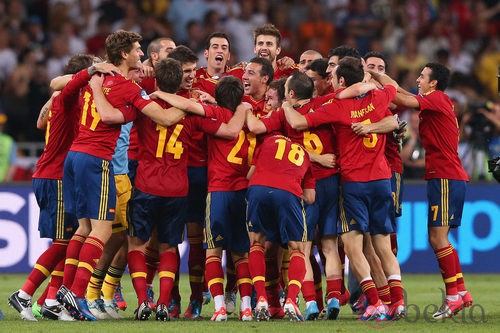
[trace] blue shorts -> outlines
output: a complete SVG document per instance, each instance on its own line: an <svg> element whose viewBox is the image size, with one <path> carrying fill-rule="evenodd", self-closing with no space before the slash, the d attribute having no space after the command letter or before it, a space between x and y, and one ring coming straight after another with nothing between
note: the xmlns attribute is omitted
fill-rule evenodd
<svg viewBox="0 0 500 333"><path fill-rule="evenodd" d="M309 205L304 203L304 209L306 218L307 238L308 241L314 241L314 240L316 233L316 228L317 228L320 211L319 205L316 200L312 205Z"/></svg>
<svg viewBox="0 0 500 333"><path fill-rule="evenodd" d="M246 202L245 197L246 193L246 189L237 191L225 191L209 192L206 199L207 212L204 227L204 249L222 248L237 253L244 253L248 252L250 247L248 235L245 222Z"/></svg>
<svg viewBox="0 0 500 333"><path fill-rule="evenodd" d="M40 209L38 228L41 238L60 239L70 239L78 227L78 221L74 214L65 213L65 208L63 198L63 191L62 180L58 180L37 178L33 178L33 188L36 199Z"/></svg>
<svg viewBox="0 0 500 333"><path fill-rule="evenodd" d="M328 177L316 180L316 199L315 203L317 203L319 207L318 227L319 231L319 237L338 235L337 229L339 209L339 190L340 174L335 174Z"/></svg>
<svg viewBox="0 0 500 333"><path fill-rule="evenodd" d="M188 167L189 190L188 197L188 207L187 222L192 222L202 224L205 219L205 213L207 193L207 167Z"/></svg>
<svg viewBox="0 0 500 333"><path fill-rule="evenodd" d="M282 244L286 244L290 241L304 242L308 240L307 234L306 217L301 198L287 191L265 186L251 185L248 190L247 228L249 232L262 233L266 236L266 241L277 242Z"/></svg>
<svg viewBox="0 0 500 333"><path fill-rule="evenodd" d="M134 186L134 183L137 169L138 165L138 161L130 159L128 161L128 171L129 169L128 176L129 178L132 186Z"/></svg>
<svg viewBox="0 0 500 333"><path fill-rule="evenodd" d="M137 237L146 243L150 238L153 230L156 225L158 239L159 243L174 245L182 243L187 209L186 201L186 197L163 197L147 194L135 188L133 191L132 196L129 202L128 214L129 226L129 235L133 237Z"/></svg>
<svg viewBox="0 0 500 333"><path fill-rule="evenodd" d="M461 221L465 197L466 187L466 182L464 181L444 179L430 179L427 183L428 213L428 226L432 227L441 226L457 227L461 225Z"/></svg>
<svg viewBox="0 0 500 333"><path fill-rule="evenodd" d="M340 222L338 228L339 233L345 233L353 230L357 230L363 233L380 234L386 234L393 233L394 208L393 203L390 184L390 179L379 180L367 182L347 182L342 184L341 189L341 194L339 202L340 212Z"/></svg>
<svg viewBox="0 0 500 333"><path fill-rule="evenodd" d="M103 159L84 153L70 151L65 159L63 181L64 185L63 190L65 206L65 211L71 214L76 214L77 219L86 218L113 221L115 217L116 199L116 188L113 167L111 161Z"/></svg>

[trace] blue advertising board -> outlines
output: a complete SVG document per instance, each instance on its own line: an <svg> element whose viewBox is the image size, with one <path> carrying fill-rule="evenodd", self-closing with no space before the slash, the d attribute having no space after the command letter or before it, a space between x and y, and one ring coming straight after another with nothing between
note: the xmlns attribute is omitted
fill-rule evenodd
<svg viewBox="0 0 500 333"><path fill-rule="evenodd" d="M454 247L458 250L464 272L491 273L500 273L500 197L500 186L496 184L489 185L469 184L468 186L461 227L451 232L451 241ZM50 240L39 238L38 229L38 207L30 185L20 185L16 186L0 186L0 273L25 273L31 270L40 254L50 245ZM434 255L427 238L427 210L425 182L416 184L406 184L404 190L403 215L398 222L398 241L399 249L398 258L401 264L403 272L412 273L434 273L439 271ZM180 247L181 257L187 257L187 247L186 242ZM181 272L187 272L186 258L182 260Z"/></svg>

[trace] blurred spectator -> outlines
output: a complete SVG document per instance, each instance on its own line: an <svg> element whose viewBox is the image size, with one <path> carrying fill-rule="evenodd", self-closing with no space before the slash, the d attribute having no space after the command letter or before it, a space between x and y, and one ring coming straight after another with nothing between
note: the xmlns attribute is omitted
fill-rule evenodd
<svg viewBox="0 0 500 333"><path fill-rule="evenodd" d="M449 49L450 52L449 57L449 64L451 72L459 72L467 75L471 74L474 64L474 60L472 55L468 52L464 50L462 46L462 42L460 36L456 33L452 33L449 37L450 48Z"/></svg>
<svg viewBox="0 0 500 333"><path fill-rule="evenodd" d="M7 30L0 30L0 92L1 92L7 78L15 68L17 64L17 56L14 50L10 46L10 38L9 34Z"/></svg>
<svg viewBox="0 0 500 333"><path fill-rule="evenodd" d="M80 53L87 53L87 48L84 39L79 36L76 33L74 24L68 20L61 24L60 31L59 30L60 35L67 37L69 55L72 55Z"/></svg>
<svg viewBox="0 0 500 333"><path fill-rule="evenodd" d="M4 127L8 119L6 115L0 112L0 183L5 182L12 181L15 171L15 167L17 159L17 147L15 142L12 137L4 133Z"/></svg>
<svg viewBox="0 0 500 333"><path fill-rule="evenodd" d="M207 0L206 3L210 10L214 10L219 14L222 24L231 17L237 17L240 13L240 6L239 1L235 0Z"/></svg>
<svg viewBox="0 0 500 333"><path fill-rule="evenodd" d="M419 137L419 112L412 110L409 117L407 136L403 141L403 145L401 153L404 169L403 175L405 179L423 179L425 172L425 153Z"/></svg>
<svg viewBox="0 0 500 333"><path fill-rule="evenodd" d="M432 22L429 29L426 37L422 39L418 42L418 53L423 56L432 61L436 60L435 57L437 51L441 49L449 50L449 42L448 37L444 35L443 22L439 19Z"/></svg>
<svg viewBox="0 0 500 333"><path fill-rule="evenodd" d="M415 33L419 35L428 27L431 21L435 18L436 14L435 9L431 0L406 0L405 3L403 13L405 18L404 21L409 31Z"/></svg>
<svg viewBox="0 0 500 333"><path fill-rule="evenodd" d="M253 31L255 27L252 21L253 7L253 0L242 0L240 4L241 6L239 15L230 17L225 24L225 30L230 38L231 54L234 54L236 59L231 59L237 62L250 60L254 55L254 44Z"/></svg>
<svg viewBox="0 0 500 333"><path fill-rule="evenodd" d="M107 16L103 15L97 20L97 29L96 34L92 36L86 40L86 44L88 53L98 56L104 59L106 54L104 48L106 38L112 31L111 26L112 28L112 22Z"/></svg>
<svg viewBox="0 0 500 333"><path fill-rule="evenodd" d="M483 40L483 44L476 57L476 62L475 73L480 82L485 88L486 95L490 100L498 97L498 80L495 74L499 75L500 53L498 37L488 37Z"/></svg>
<svg viewBox="0 0 500 333"><path fill-rule="evenodd" d="M404 49L400 51L401 52L394 57L394 66L392 66L393 73L393 77L397 77L399 72L403 70L408 70L414 74L420 73L421 70L425 65L428 61L428 59L422 55L418 53L417 46L417 38L415 33L408 33L404 39Z"/></svg>
<svg viewBox="0 0 500 333"><path fill-rule="evenodd" d="M140 15L137 6L134 2L127 2L121 6L123 9L124 17L117 21L113 23L112 30L114 31L122 29L123 30L132 31L141 34L140 24L139 26L140 19Z"/></svg>
<svg viewBox="0 0 500 333"><path fill-rule="evenodd" d="M187 26L188 22L194 20L200 22L202 21L205 15L208 10L208 6L206 5L205 1L199 0L172 0L166 17L172 24L174 31L174 39L177 41L184 41L188 39L188 35Z"/></svg>
<svg viewBox="0 0 500 333"><path fill-rule="evenodd" d="M301 47L307 49L311 49L319 51L322 54L326 55L332 47L334 40L335 26L330 22L325 19L324 10L319 3L311 2L308 7L308 17L306 21L302 22L299 26L299 39Z"/></svg>
<svg viewBox="0 0 500 333"><path fill-rule="evenodd" d="M345 34L354 38L356 42L357 48L360 54L364 54L368 52L371 39L380 34L382 27L382 20L375 16L370 10L367 0L355 0L351 2L350 10L344 22Z"/></svg>
<svg viewBox="0 0 500 333"><path fill-rule="evenodd" d="M50 79L63 74L64 67L68 62L71 57L69 46L69 36L60 34L53 37L51 41L50 46L47 62L47 66L48 74Z"/></svg>
<svg viewBox="0 0 500 333"><path fill-rule="evenodd" d="M98 20L100 16L100 11L96 10L97 6L94 7L93 2L97 1L85 0L81 0L77 3L79 4L79 9L77 15L71 17L72 21L76 26L80 36L84 39L86 39L96 34L97 30Z"/></svg>

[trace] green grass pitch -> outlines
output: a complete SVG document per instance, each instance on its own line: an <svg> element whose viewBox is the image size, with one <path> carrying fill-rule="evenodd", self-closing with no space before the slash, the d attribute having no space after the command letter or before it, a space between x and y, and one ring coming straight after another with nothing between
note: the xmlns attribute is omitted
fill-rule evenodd
<svg viewBox="0 0 500 333"><path fill-rule="evenodd" d="M26 275L2 274L0 278L0 308L5 316L0 321L0 332L69 332L73 333L80 332L201 332L205 333L234 332L315 332L375 332L379 330L390 332L463 332L467 331L480 332L500 332L500 290L499 285L500 275L465 274L466 284L474 298L474 306L461 311L456 317L443 321L433 321L430 316L440 304L442 295L441 290L443 286L439 275L423 275L409 274L402 276L407 295L408 318L395 322L359 322L348 307L342 307L338 321L316 321L300 323L292 323L285 319L266 322L239 322L236 314L231 315L227 323L212 323L209 319L213 310L213 302L203 307L203 319L192 321L180 319L167 322L158 322L154 320L154 315L146 322L133 321L133 312L137 304L135 295L128 273L124 277L122 283L128 307L123 313L126 318L118 321L106 320L93 323L87 322L57 322L46 320L35 322L26 322L21 319L18 313L7 305L7 297L24 283ZM188 276L182 275L180 284L182 299L182 311L186 309L189 299ZM301 310L305 306L302 299Z"/></svg>

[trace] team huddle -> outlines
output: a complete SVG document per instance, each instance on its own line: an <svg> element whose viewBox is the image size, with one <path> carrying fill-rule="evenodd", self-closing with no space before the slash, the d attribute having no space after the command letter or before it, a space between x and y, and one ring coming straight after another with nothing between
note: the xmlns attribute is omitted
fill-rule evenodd
<svg viewBox="0 0 500 333"><path fill-rule="evenodd" d="M438 320L452 317L474 301L465 286L458 255L448 239L449 229L460 226L467 178L458 156L458 127L451 100L445 93L450 70L440 64L428 63L417 80L419 94L411 95L385 74L386 61L383 55L373 51L361 57L356 49L344 45L331 50L326 58L314 49L303 52L297 65L288 57L279 58L281 35L273 25L267 24L254 30L254 58L229 68L230 40L224 33L213 33L206 40L207 67L197 68L198 56L185 46L177 46L170 38L159 38L148 45L147 60L141 64L140 34L119 30L106 37L106 62L89 55L76 55L66 64L65 75L51 80L53 94L41 110L36 126L46 132L46 145L32 180L40 210L39 235L54 242L41 256L22 287L9 297L9 303L27 320L37 320L35 315L57 321L122 319L119 309L126 309L119 284L127 265L138 300L133 319L167 321L173 318L200 319L202 306L214 300L213 321L225 321L236 309L236 294L240 296L239 320L262 321L287 317L292 321L323 319L338 320L341 307L349 303L361 320L389 321L407 316L400 268L397 259L396 218L402 214L402 164L399 147L405 124L396 117L402 106L420 110L420 136L426 152L429 239L442 274L447 296L433 318ZM185 230L189 246L188 268L191 293L187 310L181 314L178 245L183 242ZM356 288L345 288L344 266L346 255ZM35 305L32 296L48 276L50 281ZM157 275L160 290L156 300L152 286ZM315 256L314 245L322 260L323 272ZM304 298L305 308L299 309L299 293ZM227 261L225 272L222 263L225 250Z"/></svg>

